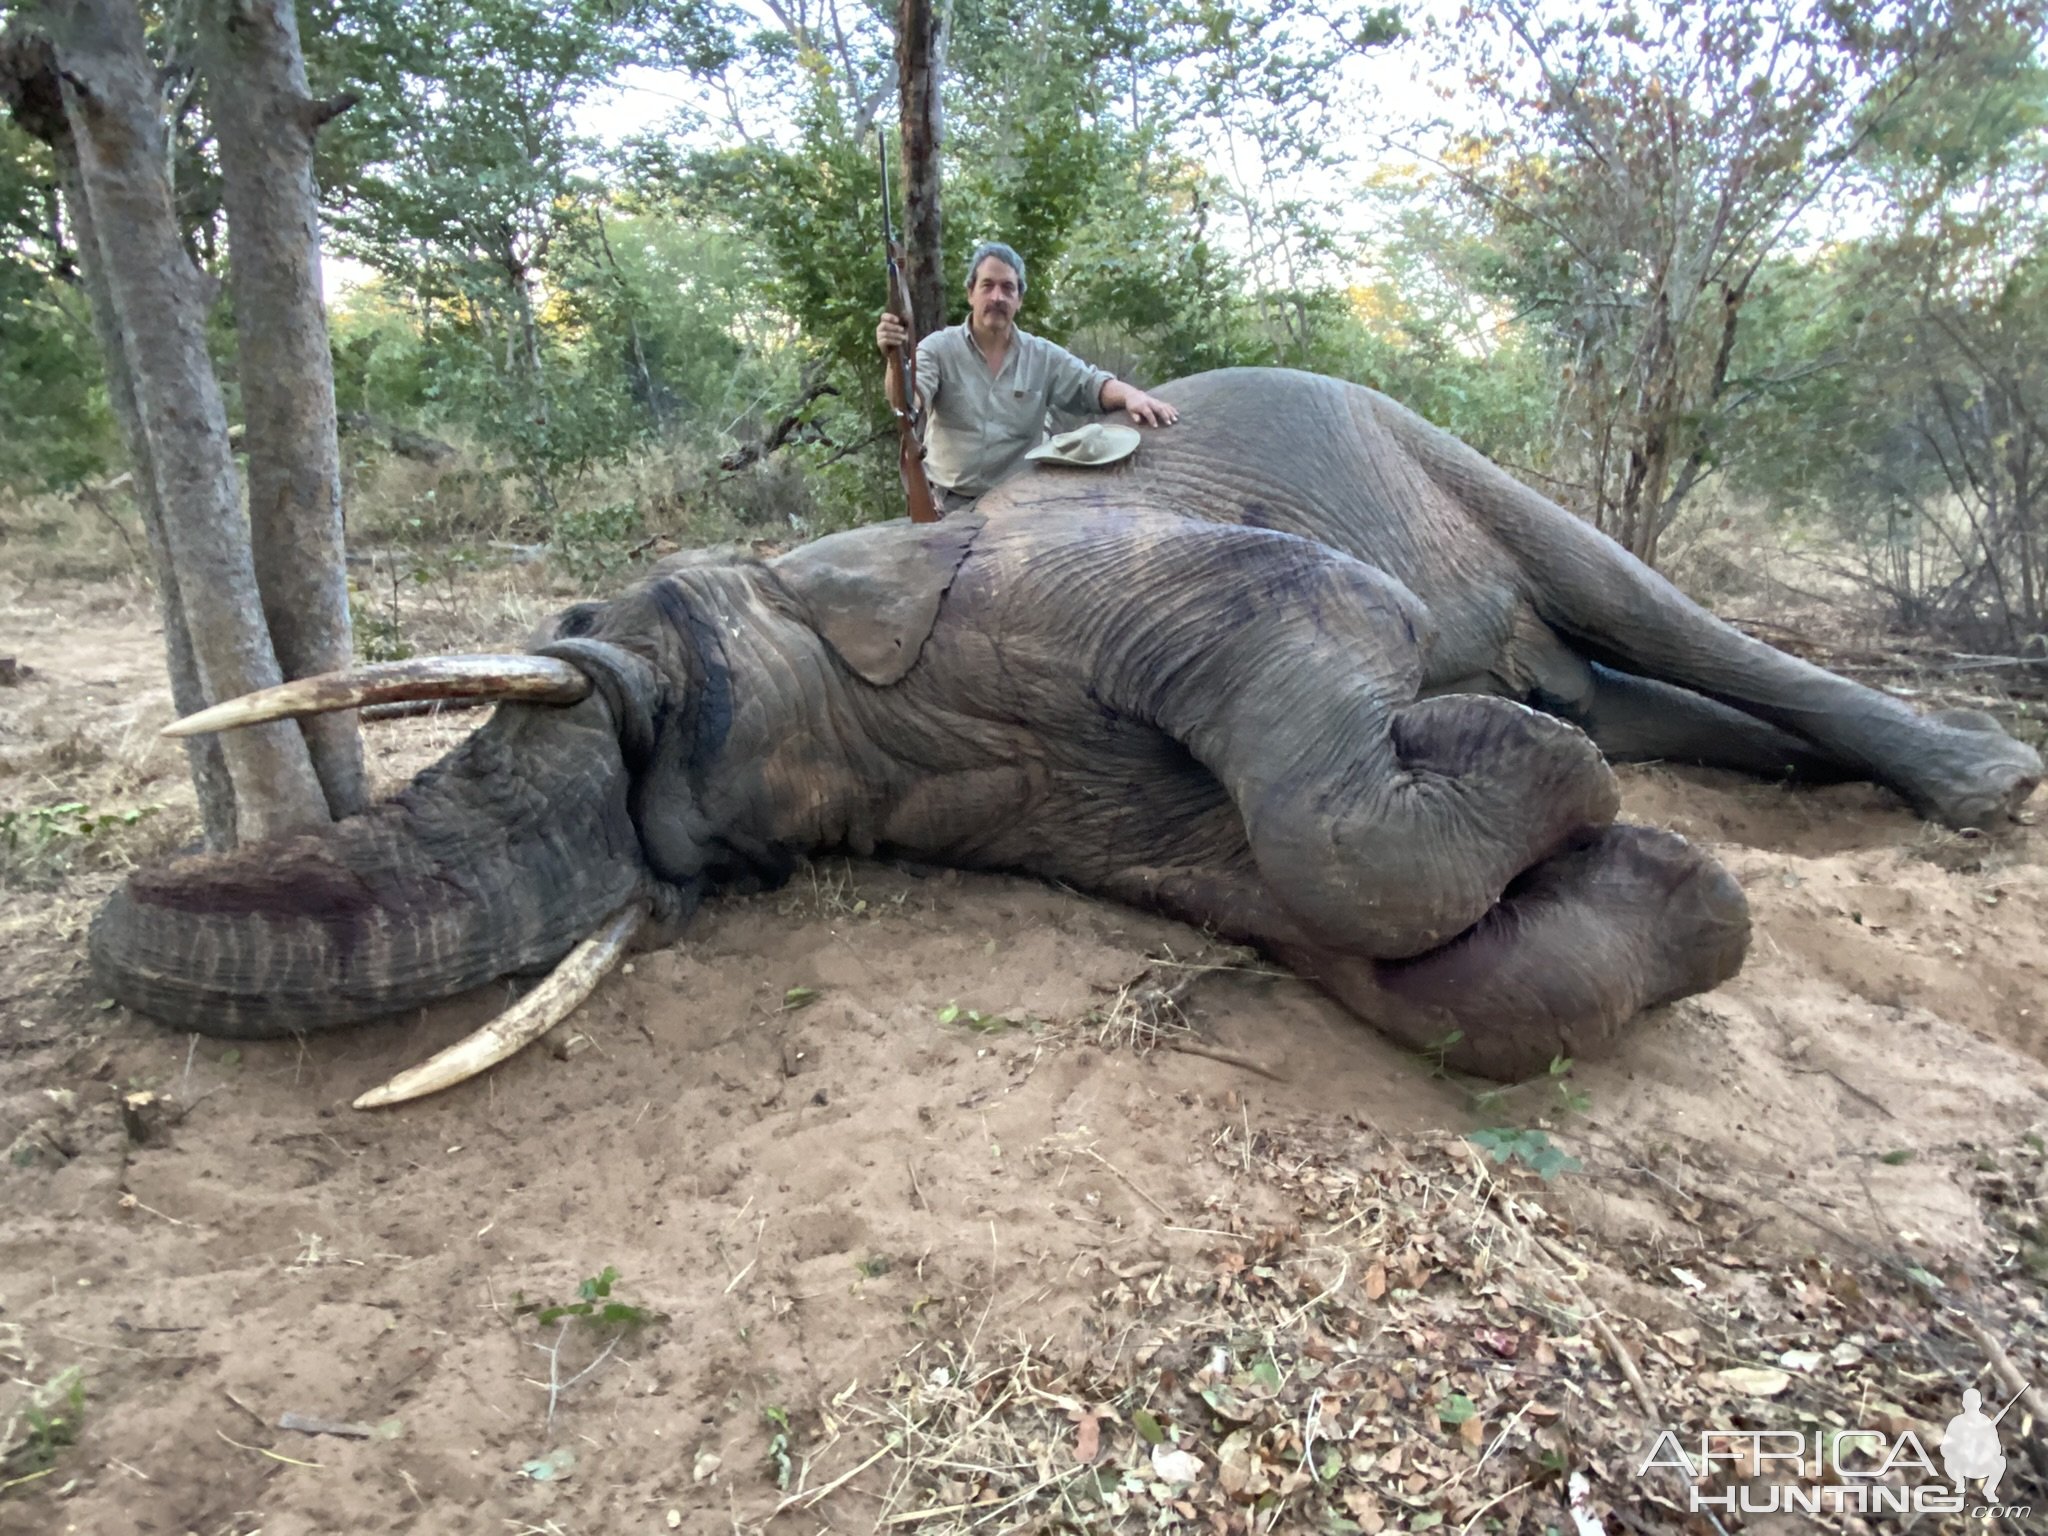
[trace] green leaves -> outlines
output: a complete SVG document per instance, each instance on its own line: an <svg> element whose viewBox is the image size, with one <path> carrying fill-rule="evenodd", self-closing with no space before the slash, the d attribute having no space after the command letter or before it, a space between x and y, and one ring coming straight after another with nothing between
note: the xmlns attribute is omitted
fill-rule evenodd
<svg viewBox="0 0 2048 1536"><path fill-rule="evenodd" d="M1555 1145L1543 1130L1508 1128L1488 1128L1469 1132L1465 1139L1485 1153L1496 1164L1503 1165L1518 1162L1548 1183L1562 1173L1579 1171L1582 1166L1578 1160Z"/></svg>
<svg viewBox="0 0 2048 1536"><path fill-rule="evenodd" d="M71 872L83 854L112 847L121 835L157 814L163 808L153 805L98 812L83 801L68 801L48 806L0 812L0 883L46 884Z"/></svg>
<svg viewBox="0 0 2048 1536"><path fill-rule="evenodd" d="M601 1272L580 1282L577 1290L578 1300L570 1303L547 1305L522 1302L515 1310L521 1314L531 1313L544 1327L565 1318L584 1320L594 1327L624 1330L636 1329L658 1320L661 1314L611 1298L620 1276L616 1269L608 1264Z"/></svg>
<svg viewBox="0 0 2048 1536"><path fill-rule="evenodd" d="M942 1025L962 1024L974 1031L985 1034L996 1034L1015 1027L1026 1021L1007 1015L992 1014L970 1009L963 1009L954 1001L939 1010L937 1018Z"/></svg>
<svg viewBox="0 0 2048 1536"><path fill-rule="evenodd" d="M791 1457L792 1431L786 1410L777 1406L764 1406L761 1413L771 1430L765 1452L769 1472L778 1491L787 1491L793 1475L793 1466Z"/></svg>

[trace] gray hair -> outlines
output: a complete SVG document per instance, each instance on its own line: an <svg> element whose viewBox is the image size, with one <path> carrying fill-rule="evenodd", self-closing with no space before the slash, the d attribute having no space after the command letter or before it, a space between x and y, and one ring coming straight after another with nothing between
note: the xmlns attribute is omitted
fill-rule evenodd
<svg viewBox="0 0 2048 1536"><path fill-rule="evenodd" d="M986 258L993 257L1008 265L1017 275L1020 297L1026 288L1026 268L1023 258L1008 244L997 241L983 241L974 248L967 267L966 285L971 291L980 266Z"/></svg>

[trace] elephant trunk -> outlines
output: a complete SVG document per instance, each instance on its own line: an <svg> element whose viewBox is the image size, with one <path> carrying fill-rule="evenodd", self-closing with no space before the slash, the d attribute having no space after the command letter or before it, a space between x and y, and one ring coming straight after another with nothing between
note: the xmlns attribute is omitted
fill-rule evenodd
<svg viewBox="0 0 2048 1536"><path fill-rule="evenodd" d="M393 800L322 831L219 855L199 855L136 874L100 911L89 938L93 975L116 1001L167 1023L217 1036L272 1037L348 1024L430 1003L505 974L549 967L622 906L647 893L650 881L629 807L633 749L650 739L656 681L651 667L623 652L583 642L573 659L597 686L585 700L568 707L510 705Z"/></svg>

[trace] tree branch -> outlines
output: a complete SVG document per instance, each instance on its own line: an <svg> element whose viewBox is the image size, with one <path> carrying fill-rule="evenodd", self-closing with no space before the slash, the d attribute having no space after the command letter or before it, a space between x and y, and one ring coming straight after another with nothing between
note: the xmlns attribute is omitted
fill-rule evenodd
<svg viewBox="0 0 2048 1536"><path fill-rule="evenodd" d="M323 99L309 100L304 104L305 122L309 132L317 133L324 126L358 104L361 99L360 93L352 90L346 90Z"/></svg>
<svg viewBox="0 0 2048 1536"><path fill-rule="evenodd" d="M800 395L759 444L748 444L721 458L719 467L729 475L738 473L762 460L786 444L802 423L809 406L820 397L840 393L820 372L803 380Z"/></svg>

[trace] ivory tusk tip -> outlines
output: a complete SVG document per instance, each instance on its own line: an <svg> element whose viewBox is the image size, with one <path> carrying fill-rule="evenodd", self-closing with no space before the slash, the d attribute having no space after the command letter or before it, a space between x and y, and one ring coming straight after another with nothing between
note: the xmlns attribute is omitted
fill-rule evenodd
<svg viewBox="0 0 2048 1536"><path fill-rule="evenodd" d="M353 1100L354 1109L369 1110L407 1102L460 1084L497 1065L566 1019L592 992L639 931L646 917L644 902L635 897L571 950L544 982L485 1026L424 1062L410 1068Z"/></svg>
<svg viewBox="0 0 2048 1536"><path fill-rule="evenodd" d="M228 727L233 722L224 718L215 721L216 710L221 707L215 706L174 721L162 727L159 733L161 738L176 739L212 733Z"/></svg>
<svg viewBox="0 0 2048 1536"><path fill-rule="evenodd" d="M352 1101L352 1109L365 1110L392 1106L420 1096L418 1092L403 1091L395 1080L365 1092Z"/></svg>

